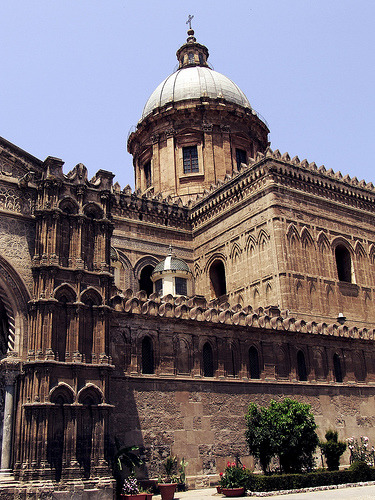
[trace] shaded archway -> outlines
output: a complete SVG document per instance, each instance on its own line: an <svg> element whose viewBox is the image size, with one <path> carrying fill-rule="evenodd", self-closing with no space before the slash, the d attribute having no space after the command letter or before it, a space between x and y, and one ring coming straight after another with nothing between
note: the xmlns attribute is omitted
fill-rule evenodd
<svg viewBox="0 0 375 500"><path fill-rule="evenodd" d="M227 293L225 268L224 264L221 260L217 259L211 265L209 271L210 284L211 290L211 294L213 297L218 298Z"/></svg>

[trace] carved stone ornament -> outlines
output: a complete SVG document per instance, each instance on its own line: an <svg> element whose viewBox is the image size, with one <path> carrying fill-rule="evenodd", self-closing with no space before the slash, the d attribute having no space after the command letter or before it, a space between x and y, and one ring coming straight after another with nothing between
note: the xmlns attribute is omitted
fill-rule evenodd
<svg viewBox="0 0 375 500"><path fill-rule="evenodd" d="M205 132L212 132L213 130L213 124L211 123L203 123L202 126L202 130Z"/></svg>

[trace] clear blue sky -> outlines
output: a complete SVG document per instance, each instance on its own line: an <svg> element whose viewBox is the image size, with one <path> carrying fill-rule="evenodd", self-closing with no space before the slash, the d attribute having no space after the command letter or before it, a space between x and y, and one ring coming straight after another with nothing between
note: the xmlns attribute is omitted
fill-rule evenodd
<svg viewBox="0 0 375 500"><path fill-rule="evenodd" d="M186 39L186 20L189 13L195 16L192 24L198 41L209 48L212 67L236 82L245 93L253 107L264 116L270 127L271 147L343 173L375 182L373 159L375 128L374 90L375 0L191 0L187 2L174 1L88 0L2 0L0 23L1 65L0 88L0 135L41 159L49 155L63 158L66 173L80 161L86 165L91 176L100 168L113 171L121 186L134 185L132 161L126 150L128 130L137 123L147 98L160 82L174 70L176 63L175 52Z"/></svg>

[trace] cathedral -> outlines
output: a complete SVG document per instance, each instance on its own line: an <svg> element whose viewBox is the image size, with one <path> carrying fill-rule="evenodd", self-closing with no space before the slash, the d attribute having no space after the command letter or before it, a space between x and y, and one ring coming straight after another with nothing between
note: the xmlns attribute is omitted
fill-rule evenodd
<svg viewBox="0 0 375 500"><path fill-rule="evenodd" d="M341 439L366 434L375 446L375 308L375 187L371 184L270 148L268 125L233 81L210 68L208 47L198 43L190 27L186 42L177 51L178 69L157 86L146 103L135 131L129 135L127 146L133 158L136 190L113 183L113 173L100 169L91 180L83 163L65 175L62 160L51 156L42 161L0 137L0 288L1 452L0 491L10 498L50 497L58 490L61 498L69 498L76 489L87 492L87 498L112 498L114 485L111 470L114 443L140 446L145 463L142 473L146 478L157 478L163 460L171 454L186 458L189 488L214 484L228 459L238 455L246 466L255 466L245 444L245 414L251 401L262 405L288 396L311 405L322 438L328 428L337 429Z"/></svg>

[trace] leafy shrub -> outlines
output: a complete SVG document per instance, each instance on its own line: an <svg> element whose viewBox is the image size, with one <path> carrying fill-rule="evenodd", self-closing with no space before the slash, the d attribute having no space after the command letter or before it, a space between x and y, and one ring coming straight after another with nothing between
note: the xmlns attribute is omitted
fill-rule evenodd
<svg viewBox="0 0 375 500"><path fill-rule="evenodd" d="M246 488L250 491L278 491L323 486L352 483L371 480L375 480L375 470L364 463L366 468L362 465L342 471L315 472L300 474L288 474L258 475L249 473L247 479Z"/></svg>
<svg viewBox="0 0 375 500"><path fill-rule="evenodd" d="M321 442L320 445L321 450L326 460L327 466L329 471L339 470L340 457L346 449L346 443L338 441L338 435L337 431L329 430L325 433L326 442Z"/></svg>
<svg viewBox="0 0 375 500"><path fill-rule="evenodd" d="M355 461L350 465L349 469L353 474L356 478L356 481L367 481L371 479L373 477L374 473L374 469L370 468L370 467L366 462L362 461Z"/></svg>

